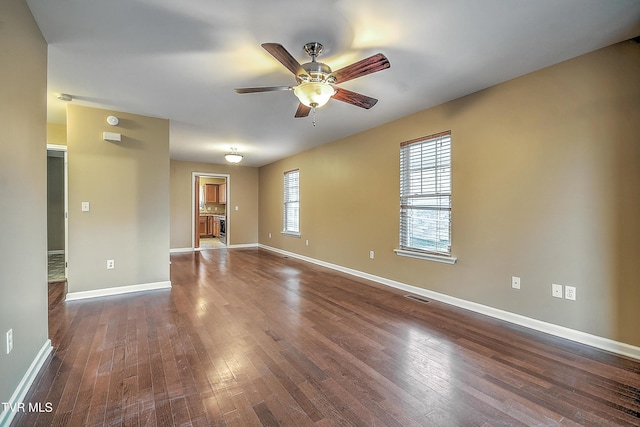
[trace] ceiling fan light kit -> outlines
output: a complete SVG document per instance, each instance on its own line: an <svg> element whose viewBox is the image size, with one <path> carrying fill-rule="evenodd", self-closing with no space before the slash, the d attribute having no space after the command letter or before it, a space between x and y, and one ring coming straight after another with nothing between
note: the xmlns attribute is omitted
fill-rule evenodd
<svg viewBox="0 0 640 427"><path fill-rule="evenodd" d="M238 88L234 90L240 94L277 91L282 90L293 90L300 103L295 114L296 118L307 117L310 112L325 105L331 98L363 108L368 109L372 107L377 103L377 99L337 87L336 85L349 80L389 68L390 64L387 58L381 53L372 56L342 68L334 72L327 64L316 61L317 56L322 52L323 48L322 44L315 42L304 44L304 51L311 57L311 61L301 65L282 45L275 43L265 43L261 46L290 71L294 74L297 84L296 86L283 86L244 88Z"/></svg>
<svg viewBox="0 0 640 427"><path fill-rule="evenodd" d="M306 81L297 86L294 90L294 93L301 103L308 107L316 108L324 106L335 93L337 91L330 84L323 82Z"/></svg>

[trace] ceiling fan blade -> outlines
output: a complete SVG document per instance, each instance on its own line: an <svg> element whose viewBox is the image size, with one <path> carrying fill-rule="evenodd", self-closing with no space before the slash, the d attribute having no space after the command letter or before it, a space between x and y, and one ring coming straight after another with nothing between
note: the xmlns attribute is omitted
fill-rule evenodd
<svg viewBox="0 0 640 427"><path fill-rule="evenodd" d="M291 90L293 89L293 87L287 86L274 86L270 87L264 87L242 88L238 88L234 89L235 92L239 94L251 93L264 92L278 91Z"/></svg>
<svg viewBox="0 0 640 427"><path fill-rule="evenodd" d="M375 105L379 101L374 98L341 88L336 88L336 93L331 97L334 99L354 105L362 108L369 109Z"/></svg>
<svg viewBox="0 0 640 427"><path fill-rule="evenodd" d="M260 45L266 50L276 59L281 63L296 76L308 74L304 70L301 65L282 45L275 43L265 43Z"/></svg>
<svg viewBox="0 0 640 427"><path fill-rule="evenodd" d="M307 117L311 111L311 107L309 107L301 103L300 103L296 112L295 117L296 118L300 118Z"/></svg>
<svg viewBox="0 0 640 427"><path fill-rule="evenodd" d="M379 53L342 68L332 73L331 76L335 77L337 83L341 83L353 79L369 74L386 69L390 67L390 63L386 57L381 53Z"/></svg>

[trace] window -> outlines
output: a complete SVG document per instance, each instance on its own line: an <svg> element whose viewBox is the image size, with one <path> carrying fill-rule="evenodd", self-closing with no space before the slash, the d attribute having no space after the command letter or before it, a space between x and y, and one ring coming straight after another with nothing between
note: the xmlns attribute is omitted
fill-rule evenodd
<svg viewBox="0 0 640 427"><path fill-rule="evenodd" d="M300 235L299 220L299 211L300 207L299 194L299 170L293 170L284 173L284 190L283 225L283 233L287 234Z"/></svg>
<svg viewBox="0 0 640 427"><path fill-rule="evenodd" d="M451 131L401 143L400 151L400 250L396 250L397 254L454 263L456 258L451 258Z"/></svg>

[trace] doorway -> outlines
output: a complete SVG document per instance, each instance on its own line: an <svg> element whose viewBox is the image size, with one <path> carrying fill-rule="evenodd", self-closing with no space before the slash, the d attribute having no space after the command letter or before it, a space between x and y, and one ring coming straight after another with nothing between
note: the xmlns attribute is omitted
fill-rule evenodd
<svg viewBox="0 0 640 427"><path fill-rule="evenodd" d="M68 203L67 186L67 146L47 144L47 228L48 282L61 282L67 280L68 262L68 222L67 207Z"/></svg>
<svg viewBox="0 0 640 427"><path fill-rule="evenodd" d="M192 172L192 225L193 247L195 251L226 248L229 240L228 213L227 207L229 196L229 175Z"/></svg>

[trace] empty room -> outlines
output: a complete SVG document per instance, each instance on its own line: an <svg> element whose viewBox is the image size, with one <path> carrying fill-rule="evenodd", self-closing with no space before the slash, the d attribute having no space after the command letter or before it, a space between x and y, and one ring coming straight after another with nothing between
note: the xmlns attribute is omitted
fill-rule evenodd
<svg viewBox="0 0 640 427"><path fill-rule="evenodd" d="M484 0L281 2L2 0L0 7L2 154L0 158L0 253L0 426L244 426L475 426L640 426L640 5L637 0Z"/></svg>

